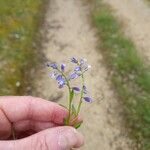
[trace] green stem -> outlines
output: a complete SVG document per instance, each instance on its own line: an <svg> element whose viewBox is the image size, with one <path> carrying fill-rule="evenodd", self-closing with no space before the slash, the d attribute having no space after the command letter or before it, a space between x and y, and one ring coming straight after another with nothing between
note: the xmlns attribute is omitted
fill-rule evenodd
<svg viewBox="0 0 150 150"><path fill-rule="evenodd" d="M67 83L66 85L67 85L69 93L69 102L68 106L69 110L68 108L69 112L69 114L67 120L67 124L65 125L69 125L71 116L71 107L72 103L71 92L71 87L69 82L66 76L61 70L57 69L62 75L65 79Z"/></svg>
<svg viewBox="0 0 150 150"><path fill-rule="evenodd" d="M77 110L77 117L79 113L81 108L82 100L84 93L84 87L83 89L84 85L84 79L83 72L81 76L82 80L82 87L80 99L79 104Z"/></svg>
<svg viewBox="0 0 150 150"><path fill-rule="evenodd" d="M68 120L68 124L69 126L71 115L71 108L72 100L71 95L71 91L68 92L70 92L69 95L70 95L69 98L69 111Z"/></svg>

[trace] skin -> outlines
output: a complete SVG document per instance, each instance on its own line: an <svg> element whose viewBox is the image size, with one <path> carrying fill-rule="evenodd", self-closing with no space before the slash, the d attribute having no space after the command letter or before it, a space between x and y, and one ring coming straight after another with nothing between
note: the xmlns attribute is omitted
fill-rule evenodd
<svg viewBox="0 0 150 150"><path fill-rule="evenodd" d="M63 120L68 114L67 110L55 103L38 98L27 96L15 97L10 96L8 97L0 97L0 149L7 150L63 150L69 150L72 148L77 148L83 145L84 142L83 137L78 131L71 127L67 126L63 126ZM12 135L12 126L14 130L17 140L13 140ZM78 121L82 121L79 118Z"/></svg>

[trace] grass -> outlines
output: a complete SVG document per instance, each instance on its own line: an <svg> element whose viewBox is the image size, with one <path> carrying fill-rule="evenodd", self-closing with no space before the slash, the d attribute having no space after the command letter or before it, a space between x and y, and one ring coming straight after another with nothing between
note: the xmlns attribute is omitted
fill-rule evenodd
<svg viewBox="0 0 150 150"><path fill-rule="evenodd" d="M112 14L112 10L108 6L104 4L100 1L92 0L93 7L92 16L92 20L95 27L97 28L99 40L99 47L106 61L105 62L111 71L111 79L114 87L119 97L123 103L127 126L131 129L130 135L136 140L137 144L137 148L141 150L150 150L150 67L144 63L143 59L139 55L135 46L133 42L123 34L122 30L121 25Z"/></svg>
<svg viewBox="0 0 150 150"><path fill-rule="evenodd" d="M36 40L38 36L37 31L39 30L40 24L41 21L43 16L42 14L44 3L47 0L41 1L43 0L27 0L23 1L19 0L0 0L0 63L0 95L18 95L25 94L26 89L29 84L29 78L31 71L35 66L37 61L37 54L38 52L36 48Z"/></svg>
<svg viewBox="0 0 150 150"><path fill-rule="evenodd" d="M147 5L150 6L150 0L144 0Z"/></svg>

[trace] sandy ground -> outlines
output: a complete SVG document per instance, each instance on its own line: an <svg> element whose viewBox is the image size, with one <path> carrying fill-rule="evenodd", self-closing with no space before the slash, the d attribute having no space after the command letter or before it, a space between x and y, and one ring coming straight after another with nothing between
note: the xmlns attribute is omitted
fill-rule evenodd
<svg viewBox="0 0 150 150"><path fill-rule="evenodd" d="M84 117L84 124L80 130L84 135L86 140L85 145L81 150L134 150L131 147L132 143L127 134L123 126L122 121L122 114L121 110L122 106L117 99L113 91L110 87L107 71L102 62L102 56L96 48L97 43L96 42L97 40L95 35L96 33L90 25L88 18L88 6L83 5L80 0L51 0L46 16L45 27L48 30L44 33L47 39L43 44L43 51L47 59L51 61L62 62L66 62L69 58L73 56L78 57L85 57L92 66L92 70L87 76L86 80L87 84L90 89L92 94L95 101L91 104L84 104L82 114ZM49 73L46 67L37 72L35 82L36 92L34 92L34 95L42 97L46 99L55 101L59 101L59 103L67 103L66 96L62 91L58 90L56 84L53 80L49 78ZM102 101L102 92L104 96Z"/></svg>
<svg viewBox="0 0 150 150"><path fill-rule="evenodd" d="M148 4L143 0L104 0L108 5L109 3L111 7L114 8L115 12L117 16L124 24L125 33L130 37L131 37L138 48L139 51L141 55L143 55L146 59L146 60L150 61L150 8Z"/></svg>

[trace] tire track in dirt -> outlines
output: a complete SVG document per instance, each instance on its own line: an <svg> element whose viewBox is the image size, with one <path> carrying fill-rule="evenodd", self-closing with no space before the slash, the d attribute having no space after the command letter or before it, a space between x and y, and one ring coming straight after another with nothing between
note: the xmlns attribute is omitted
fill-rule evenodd
<svg viewBox="0 0 150 150"><path fill-rule="evenodd" d="M146 59L146 60L150 61L150 7L142 0L122 0L124 1L118 0L104 0L104 2L110 5L115 11L116 16L123 22L124 26L124 30L127 35L127 36L131 37L131 38L137 47L141 55L145 57Z"/></svg>
<svg viewBox="0 0 150 150"><path fill-rule="evenodd" d="M89 23L88 16L89 8L81 3L81 1L71 0L50 0L49 7L46 16L46 20L45 22L48 29L45 35L48 39L43 44L43 51L47 59L52 61L61 62L66 62L69 58L73 56L78 57L85 57L92 66L92 71L88 74L86 79L88 88L89 86L95 101L92 105L84 104L83 108L82 113L84 117L84 124L80 130L85 136L86 141L85 146L80 149L85 150L130 150L132 142L129 138L123 126L122 121L122 116L121 105L118 101L113 91L110 87L109 84L107 71L102 62L102 56L96 48L96 44L97 40L95 35L96 33L92 28ZM59 100L60 103L66 103L66 95L57 89L56 84L53 80L49 79L48 75L49 73L47 69L43 68L37 72L35 82L36 92L34 92L34 95L42 97L46 99L53 100ZM101 91L103 91L104 98L102 102L101 100L102 94Z"/></svg>

